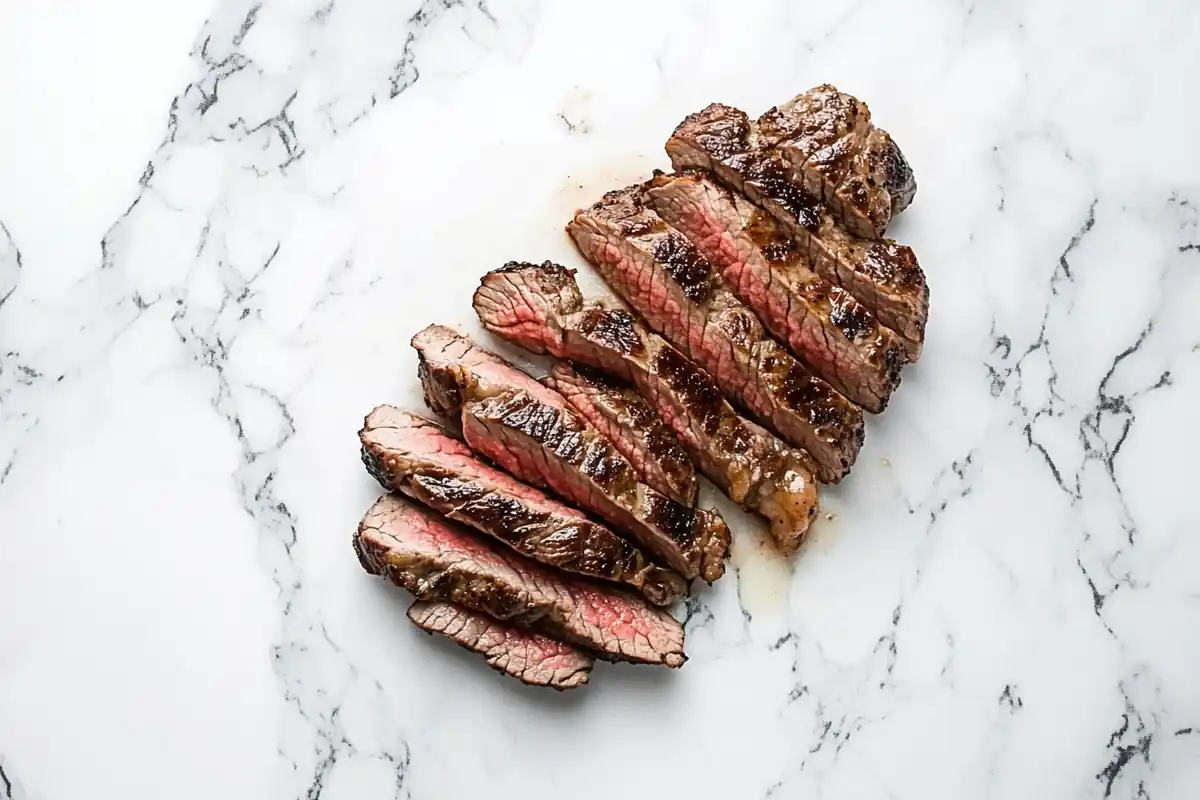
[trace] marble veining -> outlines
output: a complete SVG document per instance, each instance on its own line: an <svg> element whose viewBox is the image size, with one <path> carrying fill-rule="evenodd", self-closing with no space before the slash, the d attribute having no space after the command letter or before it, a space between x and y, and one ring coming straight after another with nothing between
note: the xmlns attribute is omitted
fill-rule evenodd
<svg viewBox="0 0 1200 800"><path fill-rule="evenodd" d="M107 797L437 798L678 793L698 797L1193 798L1200 789L1200 561L1190 456L1200 445L1200 215L1200 115L1180 99L1195 96L1200 9L1185 4L1021 3L549 3L542 0L220 0L194 40L191 77L165 111L165 132L79 281L30 281L64 267L33 257L10 213L32 187L0 185L0 608L0 799ZM817 529L792 563L769 553L763 528L705 489L735 526L729 576L681 605L691 661L679 672L599 664L588 688L564 697L523 687L406 622L406 596L361 571L348 545L357 520L379 491L359 465L355 432L377 402L422 408L408 336L431 321L455 325L536 369L539 364L481 334L468 299L481 273L510 260L556 260L579 269L587 295L603 290L561 231L574 208L667 164L661 145L679 118L714 100L756 112L825 80L863 97L913 162L920 190L891 232L916 250L931 284L931 317L923 360L907 371L886 415L869 420L865 447L849 480L824 492ZM66 186L61 236L74 236Z"/></svg>

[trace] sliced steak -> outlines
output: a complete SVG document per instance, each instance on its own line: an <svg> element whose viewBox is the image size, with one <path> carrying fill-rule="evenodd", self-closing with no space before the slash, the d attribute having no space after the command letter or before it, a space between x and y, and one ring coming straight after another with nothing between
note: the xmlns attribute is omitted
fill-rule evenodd
<svg viewBox="0 0 1200 800"><path fill-rule="evenodd" d="M582 253L592 262L611 288L644 317L648 325L711 375L726 394L794 445L808 449L819 466L820 479L837 483L852 466L863 440L863 412L806 369L766 333L756 316L729 290L720 276L683 235L671 228L641 203L642 186L607 193L602 201L576 215L567 228Z"/></svg>
<svg viewBox="0 0 1200 800"><path fill-rule="evenodd" d="M397 495L383 495L360 522L353 544L361 565L371 574L383 576L425 601L453 603L518 627L527 628L611 659L680 666L683 662L684 629L668 612L650 607L638 597L548 569L517 554L494 549L462 527Z"/></svg>
<svg viewBox="0 0 1200 800"><path fill-rule="evenodd" d="M573 408L611 441L630 461L647 484L683 505L694 507L698 488L695 468L682 444L670 428L663 423L645 400L633 389L596 372L557 361L543 383L561 394Z"/></svg>
<svg viewBox="0 0 1200 800"><path fill-rule="evenodd" d="M664 221L688 237L701 255L718 268L733 292L756 312L768 330L784 342L810 369L851 400L873 413L881 413L900 378L900 371L907 358L905 345L891 330L879 325L873 314L847 292L815 273L807 256L774 219L740 195L715 182L707 171L691 170L657 176L647 184L646 201Z"/></svg>
<svg viewBox="0 0 1200 800"><path fill-rule="evenodd" d="M477 459L466 445L451 437L437 424L389 405L376 408L367 418L360 436L363 463L374 477L388 490L400 491L456 521L487 534L536 561L582 575L630 584L657 605L669 605L681 599L687 588L681 576L650 563L638 548L600 524Z"/></svg>
<svg viewBox="0 0 1200 800"><path fill-rule="evenodd" d="M762 147L755 127L742 111L716 103L684 119L665 146L676 170L694 167L711 170L716 178L772 214L804 249L817 273L849 292L903 339L912 362L920 356L928 310L928 286L912 249L890 240L875 241L850 235L834 218L818 197L809 193L791 179L787 163L777 151Z"/></svg>
<svg viewBox="0 0 1200 800"><path fill-rule="evenodd" d="M772 146L787 160L793 176L811 193L821 197L852 234L877 240L883 235L892 215L901 211L911 203L917 189L912 170L890 135L872 125L870 112L866 104L826 83L766 112L758 121L758 130L764 145Z"/></svg>
<svg viewBox="0 0 1200 800"><path fill-rule="evenodd" d="M416 600L406 614L415 625L431 634L440 634L463 647L484 656L490 667L530 685L550 687L559 690L576 688L587 683L594 661L592 657L569 645L534 632L505 624L481 613L451 603Z"/></svg>
<svg viewBox="0 0 1200 800"><path fill-rule="evenodd" d="M818 507L810 457L802 451L789 448L773 435L735 414L710 376L625 311L585 304L571 271L549 262L542 265L511 264L484 277L473 301L485 328L534 352L549 354L587 364L633 383L656 410L660 418L672 427L703 472L736 502L769 518L773 535L783 551L792 553L805 534ZM595 378L561 362L553 369L558 385L579 386L579 396L586 396Z"/></svg>
<svg viewBox="0 0 1200 800"><path fill-rule="evenodd" d="M710 582L722 575L730 534L717 511L687 508L640 482L632 465L607 438L576 413L562 397L499 358L445 327L431 326L413 337L413 346L419 351L420 373L428 404L439 412L460 417L467 445L523 480L549 489L630 533L665 564L689 579L699 576Z"/></svg>

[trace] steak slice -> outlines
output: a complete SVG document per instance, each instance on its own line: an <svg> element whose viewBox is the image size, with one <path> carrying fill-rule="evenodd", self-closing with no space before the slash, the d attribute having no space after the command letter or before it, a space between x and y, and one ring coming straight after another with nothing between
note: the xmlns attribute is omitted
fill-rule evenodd
<svg viewBox="0 0 1200 800"><path fill-rule="evenodd" d="M406 614L417 627L431 634L441 634L463 647L484 656L490 667L530 685L551 687L560 691L579 687L587 683L594 663L593 657L571 646L534 632L505 624L478 612L449 603L416 600Z"/></svg>
<svg viewBox="0 0 1200 800"><path fill-rule="evenodd" d="M526 482L548 488L628 532L663 562L689 579L699 576L710 582L722 575L730 534L717 511L687 508L639 481L631 463L604 436L573 410L561 396L455 332L439 326L431 326L414 336L413 345L419 352L420 373L428 404L439 412L460 417L467 445Z"/></svg>
<svg viewBox="0 0 1200 800"><path fill-rule="evenodd" d="M611 441L630 461L647 484L683 505L694 507L698 488L694 466L682 444L671 429L662 422L644 399L635 390L596 372L557 361L542 382L562 395L573 408Z"/></svg>
<svg viewBox="0 0 1200 800"><path fill-rule="evenodd" d="M863 440L863 412L807 370L766 333L755 315L725 287L724 281L683 235L671 228L641 203L641 185L607 193L601 202L578 213L567 228L582 253L593 263L607 283L644 317L648 325L711 375L726 394L794 445L807 449L817 462L819 479L837 483L852 466Z"/></svg>
<svg viewBox="0 0 1200 800"><path fill-rule="evenodd" d="M478 460L467 446L447 434L439 425L386 404L375 409L366 419L360 438L364 465L386 490L400 491L444 515L499 540L523 555L545 564L594 578L627 583L657 605L670 605L683 597L686 587L681 576L651 563L636 547L597 522Z"/></svg>
<svg viewBox="0 0 1200 800"><path fill-rule="evenodd" d="M518 555L495 550L457 524L396 495L384 495L370 508L360 523L353 544L360 563L367 572L384 577L411 592L421 601L448 602L602 655L610 660L625 660L679 667L685 660L683 627L666 611L652 608L635 596L550 570Z"/></svg>
<svg viewBox="0 0 1200 800"><path fill-rule="evenodd" d="M895 331L904 342L911 362L920 356L928 312L928 286L912 250L891 240L874 241L850 235L816 197L791 180L787 163L778 152L762 146L756 129L743 111L715 103L683 120L665 146L676 170L694 167L710 170L720 182L741 193L775 217L805 250L816 272L847 291L874 313L879 322Z"/></svg>
<svg viewBox="0 0 1200 800"><path fill-rule="evenodd" d="M534 352L546 353L584 363L635 384L665 422L674 429L701 470L734 501L769 518L773 535L782 550L793 553L808 529L818 505L811 460L803 451L791 449L771 434L737 415L723 397L712 378L624 310L610 310L594 304L586 305L570 270L548 262L542 265L510 264L485 276L474 297L474 308L487 329ZM579 386L579 396L586 396L595 378L560 361L553 373L559 385Z"/></svg>
<svg viewBox="0 0 1200 800"><path fill-rule="evenodd" d="M664 221L688 237L700 254L718 268L733 292L756 312L767 329L786 344L810 369L851 400L875 414L883 411L900 378L900 370L907 359L905 346L892 331L878 324L873 314L848 293L815 273L806 255L774 219L741 196L716 183L706 171L692 170L658 175L647 184L646 201Z"/></svg>
<svg viewBox="0 0 1200 800"><path fill-rule="evenodd" d="M824 83L767 112L758 119L758 129L765 145L772 146L787 160L793 175L810 193L821 197L852 234L877 240L883 235L892 215L900 212L910 204L916 192L916 185L912 170L898 147L887 132L874 127L867 104Z"/></svg>

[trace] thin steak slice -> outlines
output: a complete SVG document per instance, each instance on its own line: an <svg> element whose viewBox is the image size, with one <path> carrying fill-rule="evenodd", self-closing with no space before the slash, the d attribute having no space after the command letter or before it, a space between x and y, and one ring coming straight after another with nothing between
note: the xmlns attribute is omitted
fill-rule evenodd
<svg viewBox="0 0 1200 800"><path fill-rule="evenodd" d="M481 613L451 603L416 600L408 610L407 616L418 627L431 634L440 634L463 647L484 656L490 667L530 685L550 687L560 691L580 687L588 682L594 659L589 655L569 645L531 631L507 625Z"/></svg>
<svg viewBox="0 0 1200 800"><path fill-rule="evenodd" d="M819 274L847 291L874 313L879 322L895 331L904 342L911 362L920 356L928 311L928 286L912 250L891 240L875 241L852 236L834 218L821 201L791 180L787 163L778 152L761 146L756 129L743 111L715 103L681 122L665 147L676 170L694 167L711 170L717 179L771 213L798 242Z"/></svg>
<svg viewBox="0 0 1200 800"><path fill-rule="evenodd" d="M710 374L730 399L736 401L789 442L807 450L818 463L820 480L836 483L848 472L863 441L863 411L803 368L793 356L767 335L757 317L727 288L713 266L699 254L689 241L641 204L641 185L607 193L601 202L577 213L567 228L583 255L592 262L608 284L646 320L647 324Z"/></svg>
<svg viewBox="0 0 1200 800"><path fill-rule="evenodd" d="M900 378L900 369L907 360L905 344L850 294L814 272L807 257L773 218L738 194L717 183L709 173L696 169L677 173L656 175L647 185L646 201L664 221L685 235L703 256L718 268L733 292L755 311L768 330L784 342L812 370L848 398L874 414L883 411Z"/></svg>
<svg viewBox="0 0 1200 800"><path fill-rule="evenodd" d="M736 502L770 519L773 537L785 553L795 551L818 508L811 459L802 451L791 449L770 433L737 415L723 397L711 377L624 310L610 310L595 304L585 305L571 271L547 261L544 265L510 264L485 276L473 299L476 312L488 330L538 353L546 353L584 363L636 385L666 423L675 430L702 471ZM579 396L587 396L596 378L560 361L553 370L558 384L577 386Z"/></svg>
<svg viewBox="0 0 1200 800"><path fill-rule="evenodd" d="M685 661L683 628L668 612L650 607L638 597L549 569L516 554L493 549L462 527L395 494L382 496L363 517L352 545L365 571L382 576L411 592L421 601L449 602L599 654L611 660L625 660L678 667Z"/></svg>
<svg viewBox="0 0 1200 800"><path fill-rule="evenodd" d="M898 147L887 132L873 126L867 104L826 84L814 88L767 112L758 119L758 129L765 145L774 147L788 162L793 176L811 193L821 197L852 234L877 240L883 235L892 216L908 206L915 195L916 185L912 170Z"/></svg>
<svg viewBox="0 0 1200 800"><path fill-rule="evenodd" d="M467 446L447 434L438 424L385 404L370 413L360 434L363 463L384 488L406 494L454 520L493 537L526 556L548 565L594 578L627 583L657 605L669 605L681 599L687 587L680 575L652 564L634 545L582 514L478 460Z"/></svg>
<svg viewBox="0 0 1200 800"><path fill-rule="evenodd" d="M639 481L632 465L608 439L575 412L561 396L450 329L432 325L416 335L412 343L419 353L419 370L427 402L436 412L460 418L467 445L526 482L546 487L630 533L665 564L689 579L699 576L711 582L722 575L730 534L717 511L687 508Z"/></svg>
<svg viewBox="0 0 1200 800"><path fill-rule="evenodd" d="M563 396L572 407L611 441L630 461L646 483L679 503L690 507L694 506L698 489L695 468L682 444L671 429L661 421L644 398L630 387L584 367L576 368L558 361L542 382Z"/></svg>

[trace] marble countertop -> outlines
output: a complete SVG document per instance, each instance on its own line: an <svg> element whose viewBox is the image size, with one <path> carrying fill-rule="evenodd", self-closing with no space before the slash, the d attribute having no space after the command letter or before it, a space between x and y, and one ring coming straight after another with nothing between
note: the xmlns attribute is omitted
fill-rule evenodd
<svg viewBox="0 0 1200 800"><path fill-rule="evenodd" d="M536 0L233 0L105 5L21 0L0 14L6 124L0 132L0 758L0 799L605 797L630 796L840 798L1196 798L1200 792L1200 542L1191 457L1200 447L1200 112L1200 6L1181 2L843 3L554 2ZM731 574L686 606L689 663L677 672L600 664L588 689L567 696L525 688L406 622L406 595L363 573L350 552L350 533L378 490L359 466L355 432L374 403L421 406L408 335L432 320L477 332L468 297L481 272L514 258L582 265L561 229L573 208L667 163L661 144L680 117L715 99L757 111L825 80L864 98L913 163L921 190L892 233L917 250L933 291L927 347L883 417L873 419L853 478L826 493L818 529L791 565L765 554L759 528L738 516Z"/></svg>

